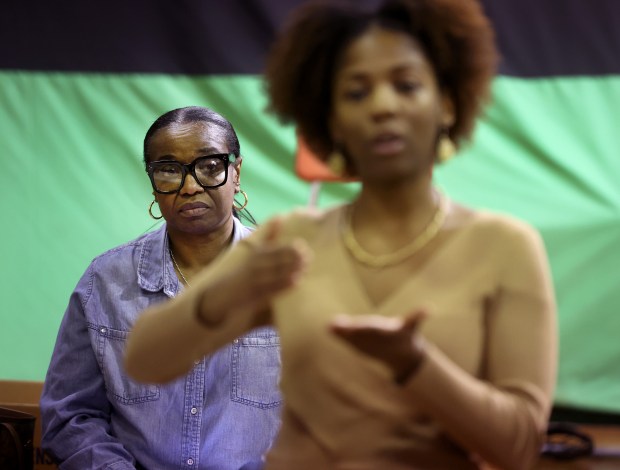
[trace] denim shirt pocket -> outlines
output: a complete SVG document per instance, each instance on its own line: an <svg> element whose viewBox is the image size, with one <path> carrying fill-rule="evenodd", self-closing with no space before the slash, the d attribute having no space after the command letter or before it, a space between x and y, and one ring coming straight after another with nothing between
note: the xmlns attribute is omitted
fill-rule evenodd
<svg viewBox="0 0 620 470"><path fill-rule="evenodd" d="M119 402L128 405L137 404L151 401L158 400L160 395L160 387L157 385L143 384L135 381L128 377L122 365L124 356L126 339L128 335L128 331L119 330L100 325L97 326L98 340L98 359L102 369L107 391L109 395Z"/></svg>
<svg viewBox="0 0 620 470"><path fill-rule="evenodd" d="M261 408L271 408L279 406L282 402L279 383L281 365L280 358L280 339L274 329L265 327L251 331L250 333L234 340L232 346L232 401Z"/></svg>

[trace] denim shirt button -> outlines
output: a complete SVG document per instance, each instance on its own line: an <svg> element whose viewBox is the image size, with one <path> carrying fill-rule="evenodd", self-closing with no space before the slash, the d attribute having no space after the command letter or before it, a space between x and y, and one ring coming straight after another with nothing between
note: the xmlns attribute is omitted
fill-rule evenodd
<svg viewBox="0 0 620 470"><path fill-rule="evenodd" d="M192 466L194 464L194 460L192 458L188 458L190 459L187 459L187 465Z"/></svg>
<svg viewBox="0 0 620 470"><path fill-rule="evenodd" d="M100 331L101 333L105 334L107 330L106 328L101 328Z"/></svg>
<svg viewBox="0 0 620 470"><path fill-rule="evenodd" d="M234 344L238 344L239 342L238 338L237 340L236 338L233 342Z"/></svg>
<svg viewBox="0 0 620 470"><path fill-rule="evenodd" d="M197 409L196 407L192 407L190 411L190 412L192 415L196 415L198 410Z"/></svg>

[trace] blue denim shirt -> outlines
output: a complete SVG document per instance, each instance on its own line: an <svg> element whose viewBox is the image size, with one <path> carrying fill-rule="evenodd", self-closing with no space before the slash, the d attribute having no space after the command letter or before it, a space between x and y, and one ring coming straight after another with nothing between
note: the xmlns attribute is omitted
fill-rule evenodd
<svg viewBox="0 0 620 470"><path fill-rule="evenodd" d="M159 470L178 469L231 470L260 468L261 457L270 446L278 429L281 398L278 386L280 369L279 338L272 328L260 328L252 331L210 356L198 361L188 375L163 386L137 383L127 376L122 365L126 339L129 331L142 310L177 294L181 287L170 260L165 226L131 242L111 250L94 259L81 279L71 297L61 325L41 398L42 447L57 458L61 469L147 469ZM235 219L234 242L251 232Z"/></svg>

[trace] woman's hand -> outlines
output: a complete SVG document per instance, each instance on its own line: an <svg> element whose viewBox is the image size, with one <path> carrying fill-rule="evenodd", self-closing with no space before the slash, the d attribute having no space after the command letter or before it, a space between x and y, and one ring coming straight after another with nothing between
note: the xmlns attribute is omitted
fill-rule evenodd
<svg viewBox="0 0 620 470"><path fill-rule="evenodd" d="M339 315L330 324L331 331L361 352L386 364L393 373L394 378L397 383L402 384L415 372L422 362L425 356L424 342L418 330L426 315L424 311L417 311L401 318L388 317L377 315L365 315L361 316Z"/></svg>
<svg viewBox="0 0 620 470"><path fill-rule="evenodd" d="M198 313L198 319L207 326L211 326L221 321L225 313L250 312L257 315L257 324L266 323L268 319L262 317L267 314L271 301L275 295L295 285L307 267L312 257L312 252L304 240L300 239L281 243L279 239L281 219L272 219L265 228L266 232L261 241L248 246L252 251L246 261L214 281L209 287L207 292L203 292Z"/></svg>
<svg viewBox="0 0 620 470"><path fill-rule="evenodd" d="M310 250L304 241L283 242L278 240L280 233L280 221L275 221L265 226L260 238L253 243L235 247L215 261L213 265L198 274L190 287L173 299L151 306L137 320L127 342L125 367L129 375L139 381L153 383L165 383L187 373L194 365L196 360L213 352L248 330L269 323L269 306L275 295L296 283L310 260ZM207 328L196 327L198 322Z"/></svg>

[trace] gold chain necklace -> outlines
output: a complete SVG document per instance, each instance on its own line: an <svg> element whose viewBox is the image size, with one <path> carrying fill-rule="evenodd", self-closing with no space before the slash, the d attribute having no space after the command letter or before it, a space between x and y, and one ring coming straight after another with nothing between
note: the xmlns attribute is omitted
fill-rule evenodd
<svg viewBox="0 0 620 470"><path fill-rule="evenodd" d="M344 244L352 256L361 263L373 268L381 268L397 264L412 256L430 242L438 233L446 218L446 203L443 197L440 195L437 209L432 219L423 231L409 243L401 248L391 253L380 255L371 254L360 245L355 238L353 233L351 220L352 212L351 208L347 211L343 233L343 240Z"/></svg>
<svg viewBox="0 0 620 470"><path fill-rule="evenodd" d="M176 261L171 248L169 248L169 252L174 265L175 266L183 281L188 287L191 287L189 283L185 277L179 266Z"/></svg>

